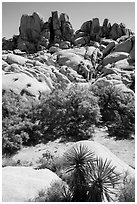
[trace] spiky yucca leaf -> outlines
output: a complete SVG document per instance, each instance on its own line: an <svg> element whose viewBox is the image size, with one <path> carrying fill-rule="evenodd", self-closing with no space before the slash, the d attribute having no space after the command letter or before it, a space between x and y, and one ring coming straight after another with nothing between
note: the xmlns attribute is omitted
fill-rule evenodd
<svg viewBox="0 0 137 204"><path fill-rule="evenodd" d="M94 163L95 159L94 153L89 150L88 147L85 146L81 144L78 144L70 149L69 151L64 154L65 160L66 173L70 173L70 179L69 183L73 196L72 202L73 201L85 201L86 197L87 190L86 173L87 164L90 160L90 163Z"/></svg>
<svg viewBox="0 0 137 204"><path fill-rule="evenodd" d="M105 199L105 197L108 201L113 200L112 198L112 194L115 194L114 190L116 190L115 184L116 185L120 183L120 174L116 174L114 171L116 167L112 165L111 166L111 161L108 161L107 158L104 162L102 158L97 158L95 163L94 164L94 165L89 162L88 161L87 176L87 180L89 184L90 189L89 192L89 201L101 201ZM100 200L97 200L98 199Z"/></svg>
<svg viewBox="0 0 137 204"><path fill-rule="evenodd" d="M65 161L66 173L71 172L69 171L73 171L78 168L82 170L83 169L84 169L88 161L89 163L89 160L92 164L95 160L95 158L94 153L89 150L88 147L82 144L77 144L77 145L72 147L69 151L64 154Z"/></svg>

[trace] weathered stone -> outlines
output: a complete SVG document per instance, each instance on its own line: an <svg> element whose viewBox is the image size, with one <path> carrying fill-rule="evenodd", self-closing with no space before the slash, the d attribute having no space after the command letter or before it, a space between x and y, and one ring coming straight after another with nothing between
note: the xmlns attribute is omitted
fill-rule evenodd
<svg viewBox="0 0 137 204"><path fill-rule="evenodd" d="M108 64L111 64L123 59L128 58L129 54L130 53L122 52L114 52L106 56L103 60L103 64L104 66Z"/></svg>
<svg viewBox="0 0 137 204"><path fill-rule="evenodd" d="M124 35L122 36L116 40L119 44L120 43L126 41L129 37L129 35Z"/></svg>
<svg viewBox="0 0 137 204"><path fill-rule="evenodd" d="M114 23L111 28L110 35L109 33L111 39L112 38L113 40L117 40L119 38L123 35L122 30L120 26L121 25L119 25L116 23Z"/></svg>
<svg viewBox="0 0 137 204"><path fill-rule="evenodd" d="M130 53L131 49L132 49L132 45L131 38L130 38L125 41L117 45L114 49L115 52L123 52Z"/></svg>
<svg viewBox="0 0 137 204"><path fill-rule="evenodd" d="M134 36L131 38L132 48L130 52L130 57L132 61L135 61L135 36Z"/></svg>
<svg viewBox="0 0 137 204"><path fill-rule="evenodd" d="M6 72L12 72L16 73L21 71L21 67L20 69L19 65L15 64L12 64L8 66L4 69L2 69Z"/></svg>
<svg viewBox="0 0 137 204"><path fill-rule="evenodd" d="M115 40L102 38L100 42L102 44L106 46L112 42L115 42L115 44L118 44Z"/></svg>
<svg viewBox="0 0 137 204"><path fill-rule="evenodd" d="M74 40L74 44L76 45L81 44L79 45L84 45L88 43L90 41L90 37L88 36L84 37L80 37Z"/></svg>
<svg viewBox="0 0 137 204"><path fill-rule="evenodd" d="M27 59L21 56L13 54L8 54L7 59L6 59L9 64L13 64L14 63L22 65L26 63Z"/></svg>
<svg viewBox="0 0 137 204"><path fill-rule="evenodd" d="M59 42L62 37L61 30L60 31L61 23L58 16L58 12L57 11L53 11L55 12L52 12L52 25L51 25L53 29L54 35L54 42ZM52 30L49 31L52 32Z"/></svg>
<svg viewBox="0 0 137 204"><path fill-rule="evenodd" d="M115 46L115 42L112 42L108 44L106 48L102 51L104 57L110 53Z"/></svg>
<svg viewBox="0 0 137 204"><path fill-rule="evenodd" d="M60 21L63 22L69 22L69 16L65 13L61 13L60 16Z"/></svg>
<svg viewBox="0 0 137 204"><path fill-rule="evenodd" d="M92 23L91 19L90 21L87 21L83 23L80 29L80 31L90 34L91 27Z"/></svg>
<svg viewBox="0 0 137 204"><path fill-rule="evenodd" d="M6 72L3 71L2 76L3 80L2 81L2 86L3 90L11 90L15 93L24 96L28 95L33 97L35 98L39 98L40 93L50 93L51 90L46 82L39 82L36 78L35 79L31 73L27 72L24 70L23 72L11 74L9 73L7 76ZM27 84L31 84L31 86L27 86Z"/></svg>
<svg viewBox="0 0 137 204"><path fill-rule="evenodd" d="M26 40L32 42L38 42L40 39L41 35L41 31L44 23L43 20L38 13L35 12L31 15L22 15L20 23L19 31L20 33L20 37L24 40Z"/></svg>
<svg viewBox="0 0 137 204"><path fill-rule="evenodd" d="M103 25L101 29L101 36L103 37L107 37L105 38L109 37L109 33L111 29L111 25L109 21L109 19L104 19Z"/></svg>
<svg viewBox="0 0 137 204"><path fill-rule="evenodd" d="M61 179L54 173L48 169L42 169L36 170L31 167L19 167L15 166L17 167L6 167L2 168L2 201L5 202L25 202L25 201L29 202L29 199L32 199L38 196L39 191L44 190L45 190L51 186L52 182L59 181L61 181Z"/></svg>
<svg viewBox="0 0 137 204"><path fill-rule="evenodd" d="M121 69L124 70L134 70L135 68L135 66L131 65L130 66L129 60L127 57L126 59L120 60L116 62L115 63L115 68L117 68L121 70Z"/></svg>
<svg viewBox="0 0 137 204"><path fill-rule="evenodd" d="M80 37L84 37L86 35L85 32L80 31L76 33L75 34L74 39L76 39Z"/></svg>
<svg viewBox="0 0 137 204"><path fill-rule="evenodd" d="M60 27L62 34L63 41L64 40L72 41L72 38L74 34L74 31L72 26L70 22L69 23L69 18L67 14L63 13L60 14L60 18L61 28Z"/></svg>
<svg viewBox="0 0 137 204"><path fill-rule="evenodd" d="M57 62L58 62L60 66L66 65L66 66L70 67L76 71L78 70L78 66L83 59L82 57L74 53L72 53L68 51L64 51L66 50L62 51L61 50L58 54L57 52L57 60L58 58Z"/></svg>
<svg viewBox="0 0 137 204"><path fill-rule="evenodd" d="M74 34L74 31L72 26L70 22L64 22L62 28L61 26L62 34L62 38L65 40L72 41L72 38Z"/></svg>
<svg viewBox="0 0 137 204"><path fill-rule="evenodd" d="M122 35L129 35L128 29L127 29L125 24L124 23L120 23L120 26L122 31Z"/></svg>
<svg viewBox="0 0 137 204"><path fill-rule="evenodd" d="M96 33L94 34L99 33L100 29L100 25L99 20L98 18L93 18L92 21L91 33Z"/></svg>
<svg viewBox="0 0 137 204"><path fill-rule="evenodd" d="M22 52L22 51L18 49L14 49L13 52L13 54L22 55L26 54L26 52Z"/></svg>

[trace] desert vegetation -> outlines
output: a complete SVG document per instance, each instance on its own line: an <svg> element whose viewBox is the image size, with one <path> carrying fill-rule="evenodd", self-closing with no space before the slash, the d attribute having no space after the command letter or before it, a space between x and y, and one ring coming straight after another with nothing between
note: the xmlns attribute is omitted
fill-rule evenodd
<svg viewBox="0 0 137 204"><path fill-rule="evenodd" d="M39 192L39 195L35 199L36 202L52 202L56 201L65 202L95 202L110 201L114 201L114 199L117 195L118 191L116 186L120 184L121 182L120 178L120 174L116 174L114 170L115 170L115 166L111 165L111 161L106 160L104 161L100 158L96 158L93 151L92 153L86 146L82 145L78 145L64 154L64 174L62 178L65 182L57 182L53 183L46 193L43 191Z"/></svg>
<svg viewBox="0 0 137 204"><path fill-rule="evenodd" d="M135 201L135 181L128 178L134 177L134 143L135 133L135 34L122 23L117 23L111 24L109 19L105 18L103 24L101 25L98 18L93 18L88 21L84 22L78 30L74 31L68 15L64 13L59 14L58 11L53 11L49 19L45 22L43 18L36 12L31 15L26 14L21 17L19 29L19 35L14 35L9 39L2 37L2 128L3 180L3 201L26 201L26 200L38 202L102 202L111 201L128 202ZM20 189L24 188L24 181L26 186L23 195ZM27 189L32 183L32 189ZM36 197L36 188L39 193ZM129 175L124 177L126 171ZM12 185L16 185L14 191ZM18 172L18 177L16 178L16 172ZM67 148L72 145L72 148Z"/></svg>
<svg viewBox="0 0 137 204"><path fill-rule="evenodd" d="M40 142L46 142L50 140L54 140L58 138L62 138L66 140L71 140L75 141L85 139L92 137L92 133L94 130L95 125L103 124L107 125L110 136L115 136L117 139L128 138L134 133L135 121L134 96L129 93L124 93L117 89L113 86L103 87L102 88L96 87L84 88L80 88L76 85L73 85L71 88L66 90L58 89L54 91L50 94L42 97L39 102L32 99L28 101L24 100L21 96L11 92L4 92L2 100L3 100L2 105L3 116L2 120L3 138L3 154L9 154L14 153L22 147L22 145L26 146L34 144L38 144Z"/></svg>

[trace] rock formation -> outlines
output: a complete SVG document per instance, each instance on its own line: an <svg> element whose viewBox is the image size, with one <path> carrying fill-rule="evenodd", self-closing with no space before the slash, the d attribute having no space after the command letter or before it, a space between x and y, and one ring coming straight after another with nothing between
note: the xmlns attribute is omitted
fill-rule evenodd
<svg viewBox="0 0 137 204"><path fill-rule="evenodd" d="M104 19L103 25L100 25L99 18L94 18L88 21L84 22L81 26L79 30L75 31L74 30L69 20L69 16L64 13L58 14L58 11L53 11L47 22L44 22L42 17L37 13L35 12L31 15L23 14L20 21L19 32L19 36L14 36L14 39L8 39L10 40L3 39L3 49L8 50L19 49L22 51L26 51L30 53L34 53L40 50L46 49L55 44L58 43L62 49L66 49L70 47L70 45L81 46L89 44L93 41L100 42L102 38L105 38L115 40L119 39L124 36L127 36L127 39L130 35L134 35L132 31L126 28L126 26L122 23L119 24L115 23L112 26L108 19ZM71 44L68 46L68 42Z"/></svg>
<svg viewBox="0 0 137 204"><path fill-rule="evenodd" d="M53 11L51 16L46 23L35 11L32 15L23 15L21 18L19 30L19 36L15 36L11 39L7 40L3 37L2 52L2 86L3 94L7 92L12 92L18 95L26 101L32 99L38 102L42 98L43 94L48 94L59 88L64 89L69 88L75 83L77 86L90 88L98 87L115 86L116 90L121 93L135 95L135 35L123 24L114 23L112 26L108 19L104 19L103 25L101 26L98 18L94 18L82 24L79 30L74 32L72 25L69 20L69 16L62 12L59 16L57 11ZM5 167L3 170L3 202L7 201L11 202L20 201L24 202L37 195L38 190L50 186L52 180L59 179L54 173L46 169L37 171L29 167ZM87 145L89 149L95 152L95 156L100 156L103 160L107 159L111 160L112 164L116 166L116 172L123 174L128 170L130 176L134 177L134 170L119 159L106 148L103 146L92 141L80 141L79 143Z"/></svg>
<svg viewBox="0 0 137 204"><path fill-rule="evenodd" d="M61 181L61 179L54 173L48 169L46 169L36 170L31 167L6 167L1 170L3 170L2 175L3 173L2 184L2 192L3 190L2 201L5 202L28 202L36 197L40 191L45 189L45 190L50 187L52 182L59 181Z"/></svg>

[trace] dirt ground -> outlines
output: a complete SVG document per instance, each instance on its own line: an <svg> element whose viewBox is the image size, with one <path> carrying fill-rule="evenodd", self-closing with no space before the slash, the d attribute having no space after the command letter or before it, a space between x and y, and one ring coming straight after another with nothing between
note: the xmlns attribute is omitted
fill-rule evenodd
<svg viewBox="0 0 137 204"><path fill-rule="evenodd" d="M39 144L33 147L30 147L24 148L11 158L4 158L3 161L3 166L10 166L19 163L19 165L26 166L37 166L40 162L41 158L43 157L42 154L46 152L49 152L54 156L60 157L65 151L67 147L74 143L73 142L69 142L65 143L66 142L60 142L60 140L58 139L54 141L50 141L46 144ZM105 128L96 128L92 139L93 140L100 143L105 146L118 157L129 165L135 168L135 140L116 140L113 138L109 137L107 132Z"/></svg>
<svg viewBox="0 0 137 204"><path fill-rule="evenodd" d="M135 142L134 138L133 140L115 140L115 139L108 136L108 134L104 128L101 129L97 128L96 128L93 139L98 142L104 145L105 146L118 157L126 163L134 168L135 168Z"/></svg>

